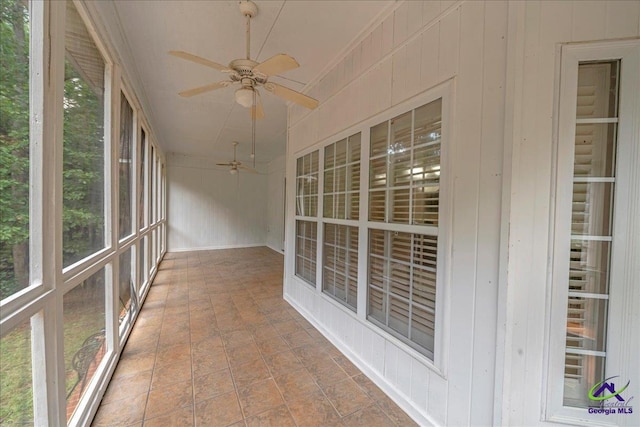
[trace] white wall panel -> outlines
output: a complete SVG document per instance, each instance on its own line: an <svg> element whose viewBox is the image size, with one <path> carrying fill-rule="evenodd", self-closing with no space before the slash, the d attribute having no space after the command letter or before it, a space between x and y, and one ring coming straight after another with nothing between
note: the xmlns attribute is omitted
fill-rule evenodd
<svg viewBox="0 0 640 427"><path fill-rule="evenodd" d="M212 165L221 159L211 159L197 158L179 155L168 155L167 159L168 205L168 251L207 249L264 245L266 240L267 181L264 176L240 172L238 175L231 175L228 171L215 169Z"/></svg>

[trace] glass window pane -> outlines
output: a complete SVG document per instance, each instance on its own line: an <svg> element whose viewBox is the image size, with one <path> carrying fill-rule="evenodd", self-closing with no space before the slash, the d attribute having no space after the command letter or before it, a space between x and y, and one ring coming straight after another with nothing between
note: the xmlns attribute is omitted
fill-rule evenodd
<svg viewBox="0 0 640 427"><path fill-rule="evenodd" d="M0 340L0 424L8 426L34 425L33 414L32 360L31 341L31 328L30 321L25 321Z"/></svg>
<svg viewBox="0 0 640 427"><path fill-rule="evenodd" d="M608 294L608 273L610 258L610 253L611 243L606 241L584 240L571 240L569 282L569 292L580 292L602 294Z"/></svg>
<svg viewBox="0 0 640 427"><path fill-rule="evenodd" d="M611 226L613 210L613 199L614 183L604 182L574 182L573 187L572 214L572 227L571 234L576 235L605 236L611 236Z"/></svg>
<svg viewBox="0 0 640 427"><path fill-rule="evenodd" d="M141 297L143 291L147 284L149 270L147 266L148 264L147 257L148 259L147 248L147 236L144 236L139 243L139 253L138 266L140 273L140 281L141 285L139 288L139 297Z"/></svg>
<svg viewBox="0 0 640 427"><path fill-rule="evenodd" d="M574 297L570 296L568 304L567 325L567 340L566 338L567 349L572 349L602 351L606 351L606 331L607 319L608 299Z"/></svg>
<svg viewBox="0 0 640 427"><path fill-rule="evenodd" d="M29 129L30 112L29 99L30 94L29 81L29 51L30 17L26 2L1 2L0 7L1 18L0 27L0 38L2 45L0 49L0 189L0 301L30 285L29 262Z"/></svg>
<svg viewBox="0 0 640 427"><path fill-rule="evenodd" d="M119 236L121 239L132 234L133 230L132 225L133 220L132 215L133 193L133 134L134 130L133 117L133 110L129 104L124 94L121 94L121 103L120 138L118 163L119 175Z"/></svg>
<svg viewBox="0 0 640 427"><path fill-rule="evenodd" d="M105 164L104 119L104 83L105 63L72 2L67 0L66 34L65 43L65 78L63 107L64 115L63 138L63 263L66 267L92 254L105 247L105 214L104 210L105 188L104 176Z"/></svg>
<svg viewBox="0 0 640 427"><path fill-rule="evenodd" d="M358 259L357 255L358 239L358 228L349 226L330 224L325 224L323 256L323 291L341 302L354 311L356 310L357 302L357 269Z"/></svg>
<svg viewBox="0 0 640 427"><path fill-rule="evenodd" d="M317 231L317 226L315 222L303 221L296 221L296 275L300 277L311 284L316 284L316 253Z"/></svg>
<svg viewBox="0 0 640 427"><path fill-rule="evenodd" d="M137 301L135 287L132 262L135 262L132 248L129 248L126 252L122 253L119 258L119 321L120 325L126 324L128 322L132 319L133 315L137 309L136 302Z"/></svg>
<svg viewBox="0 0 640 427"><path fill-rule="evenodd" d="M602 118L608 118L617 117L618 99L619 61L612 61L610 62L584 63L579 65L578 72L577 113L577 119Z"/></svg>
<svg viewBox="0 0 640 427"><path fill-rule="evenodd" d="M592 405L592 401L588 398L589 391L592 386L597 383L604 380L605 357L593 355L575 354L568 353L565 357L565 371L564 394L563 404L566 406L577 407L587 407Z"/></svg>
<svg viewBox="0 0 640 427"><path fill-rule="evenodd" d="M80 399L87 389L107 350L105 339L105 270L104 268L65 294L63 298L64 346L65 371L66 375L65 388L67 395L67 420L71 417Z"/></svg>
<svg viewBox="0 0 640 427"><path fill-rule="evenodd" d="M145 196L148 192L148 181L145 179L147 174L146 168L147 162L146 163L147 136L143 128L141 131L141 139L140 162L140 190L138 210L139 210L139 228L142 229L146 226L147 220L147 207L144 201L145 200Z"/></svg>
<svg viewBox="0 0 640 427"><path fill-rule="evenodd" d="M317 150L302 157L297 160L296 179L296 215L305 216L317 216L318 175L318 160L319 152Z"/></svg>
<svg viewBox="0 0 640 427"><path fill-rule="evenodd" d="M601 124L580 124L576 126L574 168L574 176L579 177L614 177L615 154L616 150L617 124Z"/></svg>
<svg viewBox="0 0 640 427"><path fill-rule="evenodd" d="M380 149L383 137L381 124L371 129L372 151L375 143L379 145L377 154L372 153L370 160L370 203L369 220L419 225L438 225L441 142L441 118L442 101L439 99L395 118L389 122L391 127L391 141L385 154ZM373 193L384 188L388 189L386 193Z"/></svg>
<svg viewBox="0 0 640 427"><path fill-rule="evenodd" d="M383 328L411 345L429 357L433 357L434 345L434 330L436 306L436 268L437 236L377 230L371 229L369 233L368 316L380 323Z"/></svg>

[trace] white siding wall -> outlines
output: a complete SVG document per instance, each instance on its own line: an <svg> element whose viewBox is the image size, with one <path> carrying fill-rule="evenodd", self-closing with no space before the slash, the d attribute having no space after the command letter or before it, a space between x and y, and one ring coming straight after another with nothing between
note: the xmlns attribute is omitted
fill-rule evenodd
<svg viewBox="0 0 640 427"><path fill-rule="evenodd" d="M281 252L284 250L284 214L285 168L286 170L285 156L283 155L271 161L268 165L267 212L267 238L266 242L267 246L276 251Z"/></svg>
<svg viewBox="0 0 640 427"><path fill-rule="evenodd" d="M267 209L267 181L264 176L241 172L237 175L231 175L228 171L216 169L212 166L218 159L199 158L173 154L167 156L168 210L168 251L227 248L264 245L266 241L266 218L264 213Z"/></svg>
<svg viewBox="0 0 640 427"><path fill-rule="evenodd" d="M570 1L530 1L513 5L510 13L511 27L508 38L513 41L509 72L511 76L513 107L508 110L507 163L511 163L511 188L506 190L511 196L505 220L510 225L508 279L508 290L501 306L509 307L506 316L506 349L504 369L503 425L529 425L540 424L545 370L545 325L547 321L549 297L548 269L553 151L554 86L557 82L558 43L605 40L640 36L640 1L602 1L598 2Z"/></svg>
<svg viewBox="0 0 640 427"><path fill-rule="evenodd" d="M288 188L286 279L285 296L297 307L422 425L490 425L497 422L493 416L500 240L503 143L508 4L504 2L403 2L367 34L309 90L309 94L321 100L319 108L311 112L294 106L290 111L287 169L288 181L293 182L297 153L317 143L330 143L333 135L450 79L454 80L452 136L448 141L452 167L453 197L452 236L453 250L448 263L450 280L443 284L447 294L445 318L450 332L445 337L448 372L442 377L406 347L293 277L293 188Z"/></svg>

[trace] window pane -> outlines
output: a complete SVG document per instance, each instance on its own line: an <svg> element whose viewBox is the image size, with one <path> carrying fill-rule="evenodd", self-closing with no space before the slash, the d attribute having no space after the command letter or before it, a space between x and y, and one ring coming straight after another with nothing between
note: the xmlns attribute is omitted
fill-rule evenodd
<svg viewBox="0 0 640 427"><path fill-rule="evenodd" d="M330 224L325 224L324 243L323 255L324 259L323 266L323 291L346 305L350 308L355 311L357 306L357 271L358 257L357 253L358 243L358 228L349 226Z"/></svg>
<svg viewBox="0 0 640 427"><path fill-rule="evenodd" d="M125 324L131 320L134 313L137 308L136 305L137 297L136 299L135 284L133 278L132 262L136 260L132 258L133 252L131 248L120 255L119 260L119 321L120 325Z"/></svg>
<svg viewBox="0 0 640 427"><path fill-rule="evenodd" d="M604 118L608 118L617 117L618 97L619 61L612 61L610 62L584 63L579 65L578 72L577 115L577 119Z"/></svg>
<svg viewBox="0 0 640 427"><path fill-rule="evenodd" d="M566 338L567 349L591 350L596 351L605 351L608 300L604 299L573 297L569 297L567 321L567 340Z"/></svg>
<svg viewBox="0 0 640 427"><path fill-rule="evenodd" d="M371 229L369 233L368 316L379 324L384 329L408 343L429 357L433 357L436 302L436 266L437 236L378 230Z"/></svg>
<svg viewBox="0 0 640 427"><path fill-rule="evenodd" d="M119 171L119 211L120 209L119 221L120 239L128 236L133 232L132 225L133 220L132 215L133 193L133 134L134 130L133 119L133 111L124 94L121 94L121 107L120 136L119 157L118 161Z"/></svg>
<svg viewBox="0 0 640 427"><path fill-rule="evenodd" d="M147 237L145 236L140 240L139 245L139 254L138 265L140 273L140 280L141 285L139 288L139 297L141 297L143 291L147 284L149 270L147 266L148 262L147 261Z"/></svg>
<svg viewBox="0 0 640 427"><path fill-rule="evenodd" d="M104 179L105 161L104 126L104 78L105 66L103 58L96 47L83 22L71 1L67 1L66 35L65 42L65 65L63 149L63 262L65 267L86 257L105 247Z"/></svg>
<svg viewBox="0 0 640 427"><path fill-rule="evenodd" d="M605 357L593 355L575 354L568 353L565 357L565 372L564 395L563 403L565 406L580 407L586 408L594 403L588 397L589 391L592 386L597 383L604 380Z"/></svg>
<svg viewBox="0 0 640 427"><path fill-rule="evenodd" d="M576 126L575 147L574 176L579 177L614 177L615 150L616 151L617 124L601 124L580 124Z"/></svg>
<svg viewBox="0 0 640 427"><path fill-rule="evenodd" d="M379 125L371 128L370 187L370 201L369 220L419 225L438 225L441 139L441 118L442 101L439 99L430 103L390 120L387 126ZM381 150L386 140L385 131L390 127L391 138L385 153ZM383 194L382 189L388 190Z"/></svg>
<svg viewBox="0 0 640 427"><path fill-rule="evenodd" d="M611 228L614 184L607 182L576 182L573 184L572 219L572 235L610 236Z"/></svg>
<svg viewBox="0 0 640 427"><path fill-rule="evenodd" d="M319 153L317 150L302 157L297 160L296 179L296 215L313 217L317 216L318 172L318 159Z"/></svg>
<svg viewBox="0 0 640 427"><path fill-rule="evenodd" d="M67 395L67 420L71 417L80 399L86 390L106 352L105 333L105 270L104 268L65 294L63 300L64 346L65 369L66 375L65 388Z"/></svg>
<svg viewBox="0 0 640 427"><path fill-rule="evenodd" d="M2 45L0 52L0 232L0 301L30 285L29 262L29 123L30 116L29 97L29 37L30 33L29 12L25 2L0 2L0 38Z"/></svg>
<svg viewBox="0 0 640 427"><path fill-rule="evenodd" d="M0 340L0 424L8 426L29 425L34 425L33 414L32 363L31 340L31 330L30 321L25 321Z"/></svg>
<svg viewBox="0 0 640 427"><path fill-rule="evenodd" d="M610 251L611 243L606 241L584 240L571 240L569 283L569 291L602 294L608 294L608 273L610 258Z"/></svg>
<svg viewBox="0 0 640 427"><path fill-rule="evenodd" d="M316 255L317 233L317 226L315 222L303 221L296 221L296 275L300 277L311 284L316 284Z"/></svg>
<svg viewBox="0 0 640 427"><path fill-rule="evenodd" d="M142 229L146 226L147 220L147 207L144 201L145 200L145 196L148 192L148 182L146 179L147 173L146 168L147 162L146 163L147 136L143 128L141 131L140 169L140 190L138 210L139 212L139 228Z"/></svg>

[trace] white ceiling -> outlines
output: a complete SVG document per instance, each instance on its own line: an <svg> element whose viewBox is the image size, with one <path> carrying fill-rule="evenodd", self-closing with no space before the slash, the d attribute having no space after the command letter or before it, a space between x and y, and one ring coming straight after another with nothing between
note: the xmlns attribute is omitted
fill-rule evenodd
<svg viewBox="0 0 640 427"><path fill-rule="evenodd" d="M215 70L168 55L169 50L183 50L226 65L232 60L245 56L245 21L239 10L237 1L167 1L129 0L114 2L130 52L135 60L135 72L142 85L141 96L150 109L147 114L164 151L197 156L215 157L225 161L232 154L231 140L239 141L238 153L240 159L246 159L250 151L251 125L248 111L234 101L234 86L189 98L178 97L179 91L226 79L225 75ZM393 1L258 1L258 13L251 23L251 58L260 62L278 53L287 53L296 59L302 66L270 80L300 91L343 51L345 47L379 16ZM267 162L284 153L286 136L286 103L268 92L261 90L266 118L258 121L256 129L257 161Z"/></svg>

